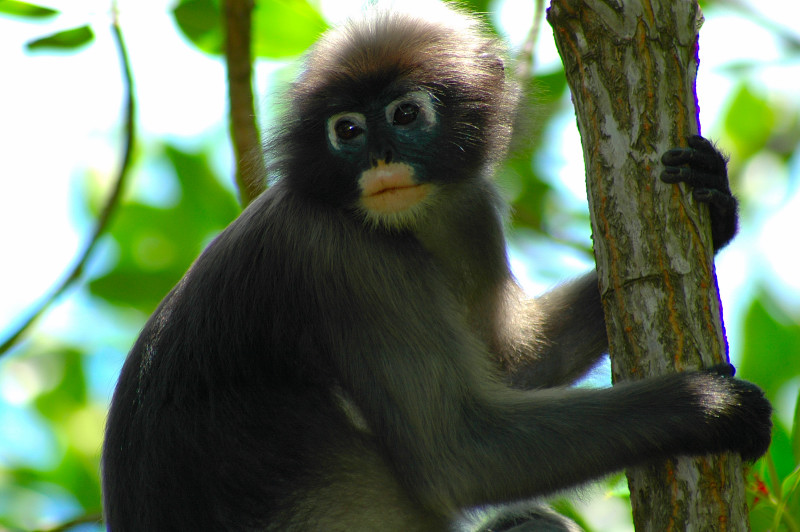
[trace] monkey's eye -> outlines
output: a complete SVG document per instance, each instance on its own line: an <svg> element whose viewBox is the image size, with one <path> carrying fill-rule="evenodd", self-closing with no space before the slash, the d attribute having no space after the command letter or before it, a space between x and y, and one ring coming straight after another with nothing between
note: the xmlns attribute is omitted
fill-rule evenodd
<svg viewBox="0 0 800 532"><path fill-rule="evenodd" d="M329 145L335 150L338 151L343 149L356 149L363 144L367 128L366 123L366 119L363 114L355 112L342 112L334 115L328 118L326 128Z"/></svg>
<svg viewBox="0 0 800 532"><path fill-rule="evenodd" d="M420 111L420 106L412 102L407 102L399 105L396 109L393 116L393 125L409 125L417 119Z"/></svg>
<svg viewBox="0 0 800 532"><path fill-rule="evenodd" d="M405 128L426 130L431 128L437 123L437 116L434 104L434 97L426 91L422 90L418 90L407 93L390 103L385 109L386 120L393 126L397 126L401 129Z"/></svg>
<svg viewBox="0 0 800 532"><path fill-rule="evenodd" d="M342 140L351 140L357 137L363 133L363 129L358 125L352 121L347 119L342 119L337 121L334 127L335 132L337 137Z"/></svg>

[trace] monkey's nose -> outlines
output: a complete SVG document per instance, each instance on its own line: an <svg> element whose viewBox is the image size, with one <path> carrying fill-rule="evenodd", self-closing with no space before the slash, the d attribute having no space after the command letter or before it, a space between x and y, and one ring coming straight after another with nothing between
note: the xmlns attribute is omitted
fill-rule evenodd
<svg viewBox="0 0 800 532"><path fill-rule="evenodd" d="M391 150L387 149L381 153L373 154L371 157L371 163L372 167L377 167L380 162L387 164L392 163L393 155Z"/></svg>

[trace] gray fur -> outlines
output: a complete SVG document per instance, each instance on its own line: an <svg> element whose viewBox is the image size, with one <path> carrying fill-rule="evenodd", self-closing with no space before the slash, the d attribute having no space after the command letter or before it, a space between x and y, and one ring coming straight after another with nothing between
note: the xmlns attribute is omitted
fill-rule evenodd
<svg viewBox="0 0 800 532"><path fill-rule="evenodd" d="M269 147L278 182L257 199L208 247L149 320L124 365L111 405L102 462L105 517L110 530L442 531L466 508L541 497L623 468L675 455L738 451L751 460L764 453L770 438L770 406L757 387L714 372L684 373L597 390L565 388L595 364L606 348L605 331L594 275L562 286L536 301L524 297L508 269L503 231L504 206L490 176L507 147L517 89L504 73L500 46L470 17L430 22L403 15L377 14L328 34L307 59L282 123ZM432 185L430 204L418 214L395 227L370 223L359 210L358 175L372 164L376 153L413 166L416 180ZM404 94L428 90L439 114L426 131L398 134L386 123L385 106ZM359 113L370 135L363 154L328 142L327 119L340 112ZM530 520L553 524L550 517L532 511Z"/></svg>

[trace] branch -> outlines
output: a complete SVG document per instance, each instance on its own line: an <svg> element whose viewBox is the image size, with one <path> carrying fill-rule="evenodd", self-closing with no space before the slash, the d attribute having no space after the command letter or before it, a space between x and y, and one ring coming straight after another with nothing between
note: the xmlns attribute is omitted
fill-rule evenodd
<svg viewBox="0 0 800 532"><path fill-rule="evenodd" d="M87 514L58 525L54 528L44 529L35 532L66 532L78 526L86 524L102 524L102 514Z"/></svg>
<svg viewBox="0 0 800 532"><path fill-rule="evenodd" d="M123 156L118 171L114 186L96 222L87 244L83 251L61 282L52 289L49 296L45 297L34 309L28 319L17 328L0 346L0 356L8 352L39 317L44 314L50 305L80 278L88 259L91 255L100 237L106 230L120 202L121 195L127 181L135 138L135 106L134 89L129 60L115 9L113 12L112 31L119 54L126 94L125 101L125 112Z"/></svg>
<svg viewBox="0 0 800 532"><path fill-rule="evenodd" d="M727 351L713 261L713 249L707 210L698 205L682 186L663 184L658 177L661 154L699 131L695 85L700 14L696 1L634 0L613 3L606 0L554 0L548 14L572 93L584 153L597 269L607 326L614 380L635 379L727 362ZM636 530L718 530L731 532L747 530L747 512L740 456L733 454L678 459L627 470Z"/></svg>
<svg viewBox="0 0 800 532"><path fill-rule="evenodd" d="M536 42L541 28L541 24L545 9L544 6L544 0L536 0L534 10L534 18L528 34L521 48L517 58L517 75L519 79L524 81L531 77L534 69L534 51Z"/></svg>
<svg viewBox="0 0 800 532"><path fill-rule="evenodd" d="M265 189L265 180L266 172L261 151L261 142L255 118L252 77L251 30L254 0L225 0L225 20L226 38L225 47L230 107L231 134L235 158L236 172L236 180L242 205L246 206Z"/></svg>

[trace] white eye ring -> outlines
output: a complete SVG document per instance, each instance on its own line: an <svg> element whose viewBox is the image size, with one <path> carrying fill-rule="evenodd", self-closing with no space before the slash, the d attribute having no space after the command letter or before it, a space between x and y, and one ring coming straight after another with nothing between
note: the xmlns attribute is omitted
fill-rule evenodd
<svg viewBox="0 0 800 532"><path fill-rule="evenodd" d="M430 129L437 123L437 115L434 106L434 97L426 91L422 90L418 90L406 94L394 100L386 107L385 112L387 122L396 127L410 127L414 125L420 126L424 129ZM407 126L398 125L394 124L394 117L398 107L407 103L414 103L419 109L419 113L416 119L412 123Z"/></svg>
<svg viewBox="0 0 800 532"><path fill-rule="evenodd" d="M336 129L337 124L343 119L345 119L351 122L362 130L366 132L366 120L364 114L353 112L342 112L334 115L329 118L326 125L328 140L333 149L338 151L341 147L343 141L338 135Z"/></svg>

